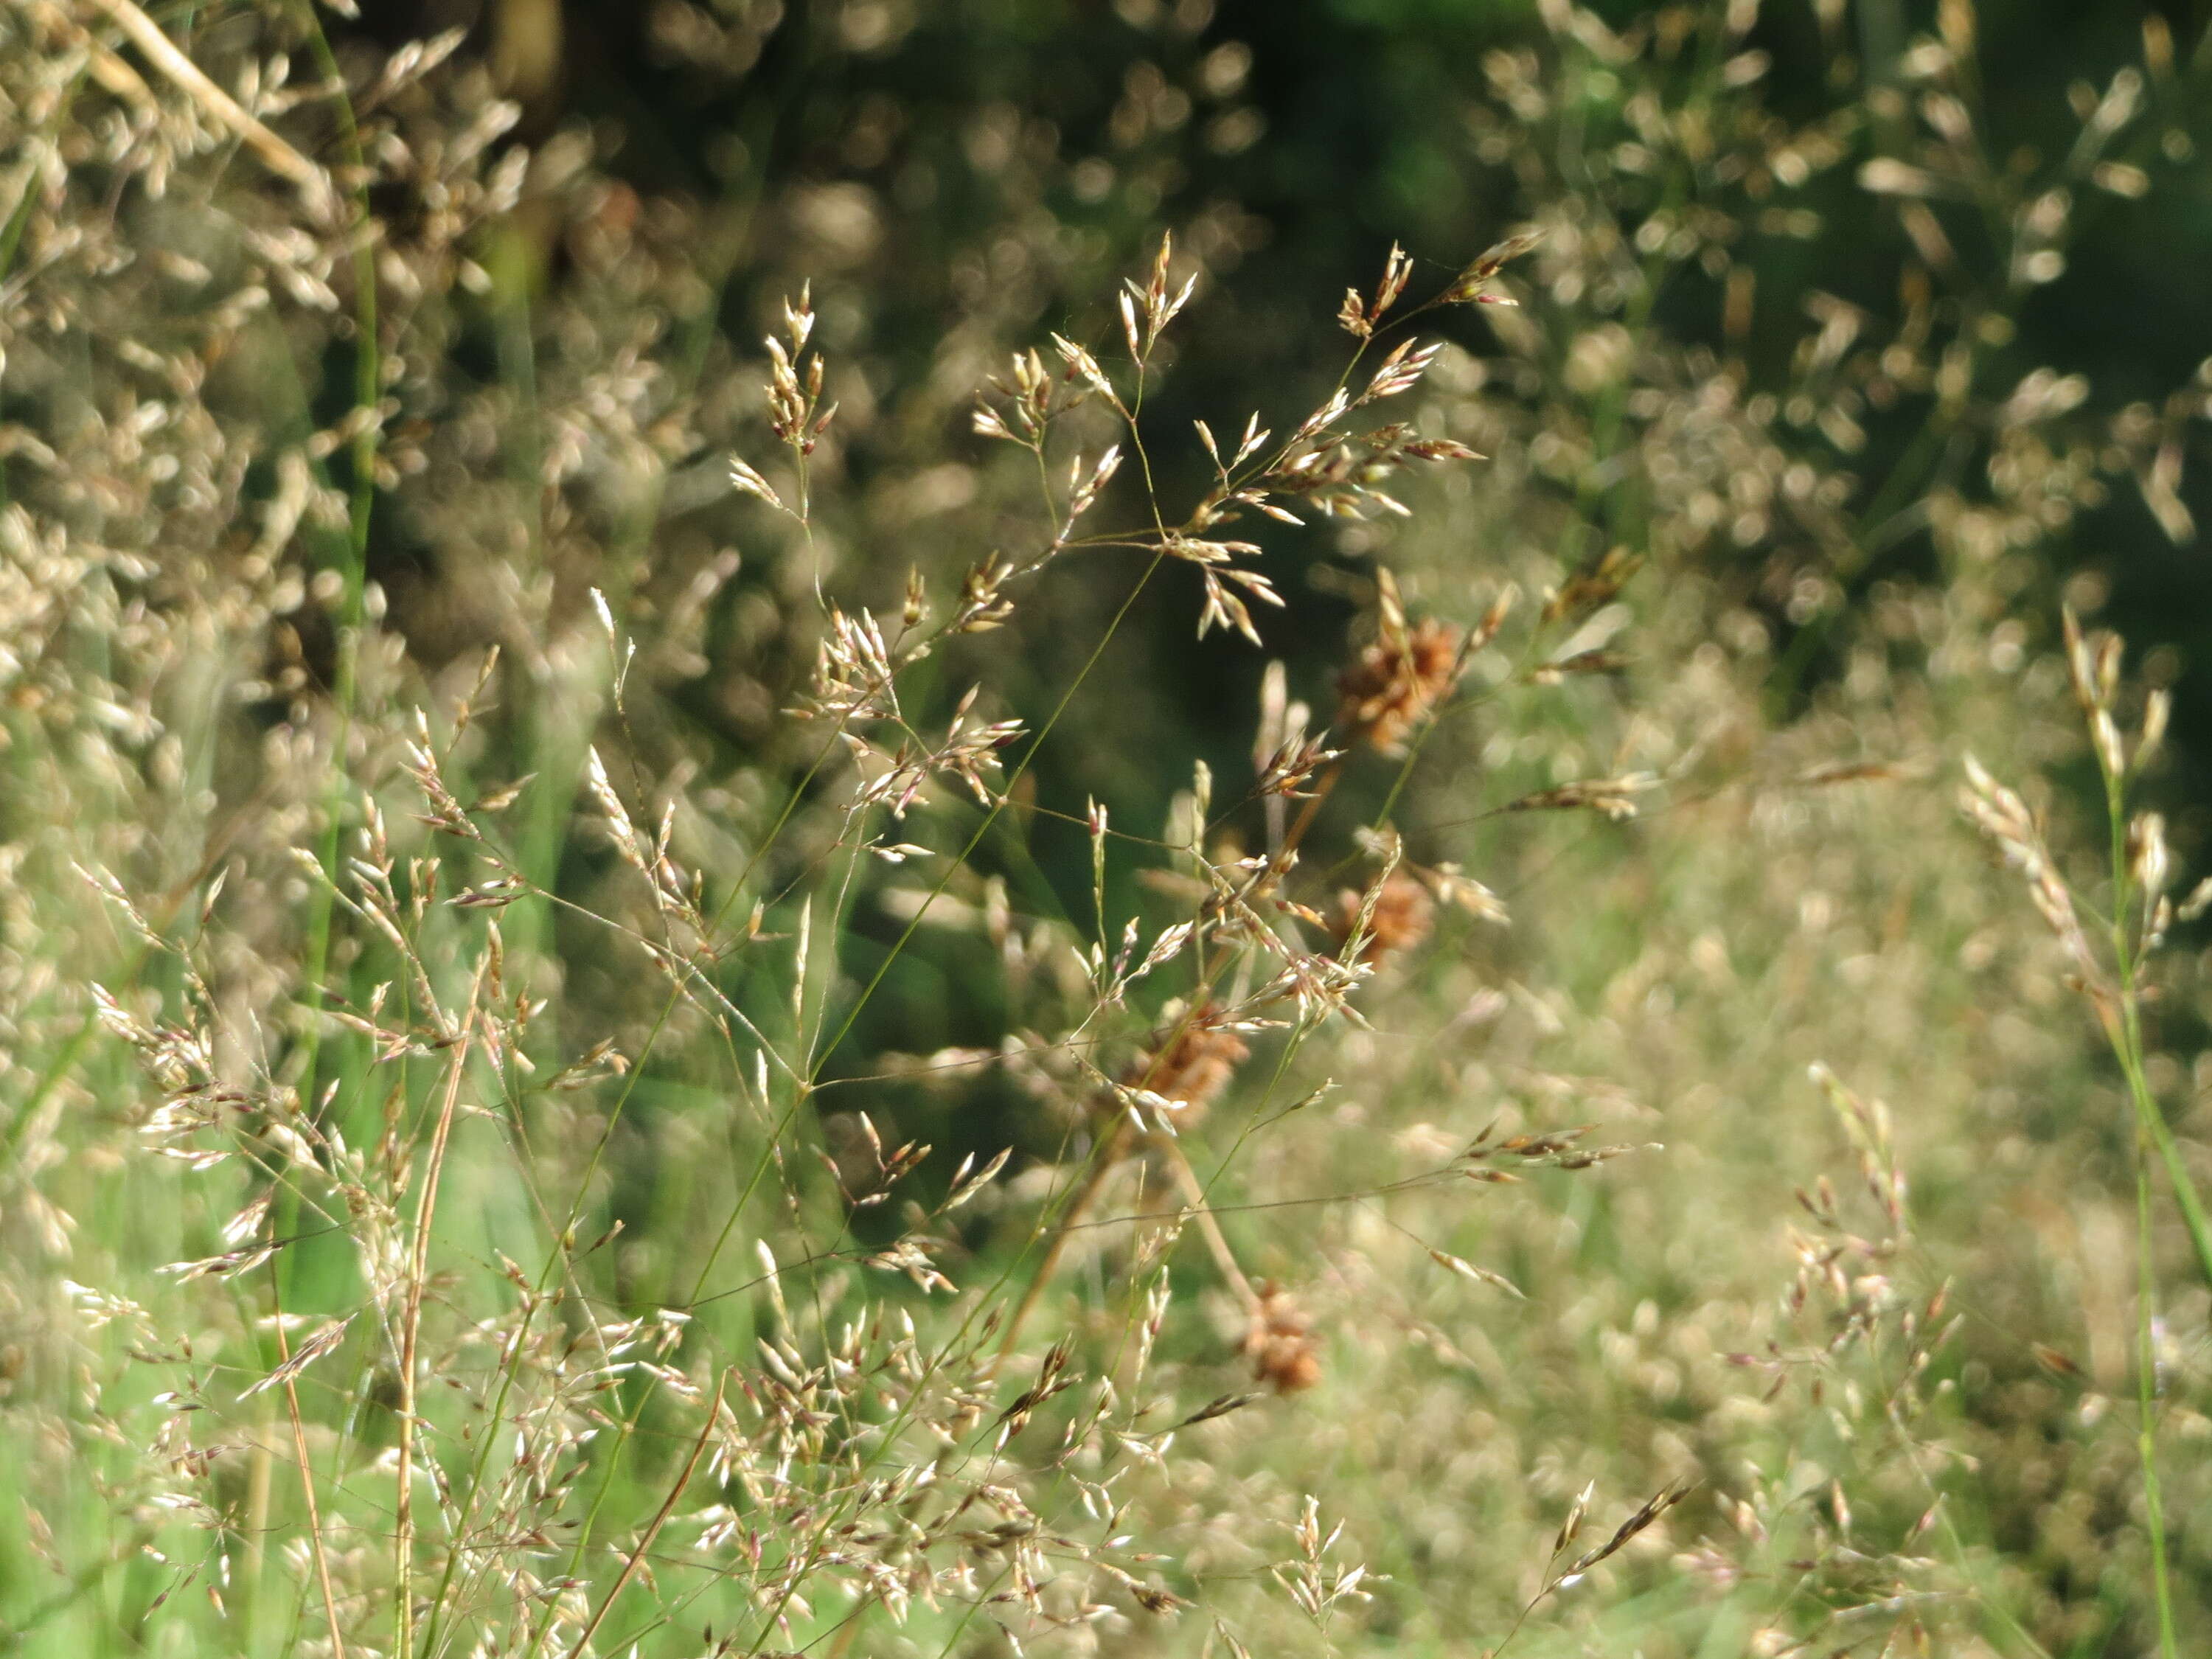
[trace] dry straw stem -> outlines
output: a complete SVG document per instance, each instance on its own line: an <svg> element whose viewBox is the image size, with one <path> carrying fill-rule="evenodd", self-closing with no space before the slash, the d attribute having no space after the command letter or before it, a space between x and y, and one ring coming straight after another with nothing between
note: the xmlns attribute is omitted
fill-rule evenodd
<svg viewBox="0 0 2212 1659"><path fill-rule="evenodd" d="M1240 1037L1208 1023L1216 1010L1206 994L1194 1000L1163 1039L1127 1079L1128 1086L1153 1092L1181 1108L1184 1121L1194 1120L1230 1084L1236 1068L1250 1053ZM1068 1198L1046 1244L1044 1255L1007 1322L1000 1352L1010 1355L1027 1320L1044 1294L1071 1236L1082 1224L1109 1176L1122 1159L1139 1130L1125 1111L1096 1148L1082 1181ZM1203 1197L1203 1190L1178 1147L1158 1136L1164 1142L1217 1258L1227 1263L1226 1274L1249 1310L1258 1300L1234 1261ZM1224 947L1206 970L1204 987L1208 994L1231 959Z"/></svg>
<svg viewBox="0 0 2212 1659"><path fill-rule="evenodd" d="M1257 1312L1261 1298L1239 1266L1208 1204L1204 1188L1180 1146L1170 1142L1164 1149L1170 1166L1184 1199L1188 1214L1197 1221L1219 1268L1231 1289L1249 1313Z"/></svg>
<svg viewBox="0 0 2212 1659"><path fill-rule="evenodd" d="M667 1495L571 1648L568 1659L581 1659L600 1625L637 1570L683 1495L702 1460L721 1413L723 1395L734 1366L725 1370L717 1378L715 1387L708 1401L705 1419L688 1459Z"/></svg>
<svg viewBox="0 0 2212 1659"><path fill-rule="evenodd" d="M114 22L162 74L172 81L213 118L234 133L268 168L297 187L318 218L334 219L337 195L326 173L248 112L195 64L132 0L86 0L89 5Z"/></svg>
<svg viewBox="0 0 2212 1659"><path fill-rule="evenodd" d="M111 94L130 104L143 115L151 119L157 109L155 96L138 73L117 55L93 40L82 27L52 0L30 0L24 9L66 38L82 46L87 53L87 64L93 78Z"/></svg>
<svg viewBox="0 0 2212 1659"><path fill-rule="evenodd" d="M281 1279L273 1256L270 1262L270 1284L280 1291L274 1326L280 1362L274 1375L281 1378L293 1440L295 1462L302 1492L311 1549L334 1659L345 1659L346 1650L339 1619L307 1444L296 1389L296 1370L286 1334L281 1298Z"/></svg>

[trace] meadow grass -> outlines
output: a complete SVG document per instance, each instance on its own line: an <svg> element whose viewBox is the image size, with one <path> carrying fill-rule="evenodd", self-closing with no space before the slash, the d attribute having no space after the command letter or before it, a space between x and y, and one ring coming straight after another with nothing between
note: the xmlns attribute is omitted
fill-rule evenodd
<svg viewBox="0 0 2212 1659"><path fill-rule="evenodd" d="M1490 251L1425 267L1396 249L1340 305L1337 363L1189 427L1159 412L1217 285L1169 235L1084 318L993 343L981 374L896 412L839 351L867 296L794 285L735 341L716 325L740 263L680 204L640 204L572 134L532 152L456 38L373 60L301 14L229 10L178 40L130 0L0 13L1 180L0 751L0 1645L27 1655L1424 1654L2179 1654L2211 1625L2203 1356L2212 1261L2197 1196L2197 961L2169 943L2200 908L2159 817L2166 669L2034 598L2040 542L2128 472L2157 506L2156 432L2092 430L2062 376L1996 382L1986 354L2067 235L2062 182L1994 172L1972 141L1970 18L1915 46L1923 151L1860 156L1856 104L1794 129L1758 111L1735 7L1622 35L1553 7L1551 56L1498 54L1478 147L1512 129L1525 211ZM1980 198L2004 234L1948 299L1913 289L1890 319L1814 294L1791 362L1762 376L1727 349L1748 291L1725 250L1778 190L1853 163L1939 265L1935 180ZM2066 180L2114 167L2147 95L2134 70L2087 106ZM1725 307L1719 347L1662 328L1657 296L1679 276ZM1619 88L1616 171L1577 173L1597 75ZM1176 706L1195 653L1240 692L1204 729ZM1863 415L1904 408L1921 432L1862 477Z"/></svg>

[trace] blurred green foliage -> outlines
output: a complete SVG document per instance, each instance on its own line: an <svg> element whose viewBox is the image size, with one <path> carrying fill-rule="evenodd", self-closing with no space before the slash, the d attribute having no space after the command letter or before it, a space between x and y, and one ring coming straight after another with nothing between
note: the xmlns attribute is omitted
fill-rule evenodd
<svg viewBox="0 0 2212 1659"><path fill-rule="evenodd" d="M860 477L937 449L957 410L916 392L943 374L947 334L975 330L1010 342L1051 327L1094 337L1109 325L1100 295L1164 225L1206 262L1219 325L1188 346L1162 413L1214 415L1255 382L1304 393L1327 384L1341 337L1314 297L1375 266L1395 240L1439 275L1540 206L1513 133L1478 116L1497 104L1497 55L1547 47L1547 7L1513 0L483 0L378 8L365 27L390 40L459 21L526 102L527 137L587 123L611 170L641 191L695 202L727 277L714 316L732 337L749 338L782 291L811 277L825 297L834 338L898 419L853 447ZM2012 0L1952 12L1973 36L1976 144L1998 173L2028 179L2075 143L2084 106L2144 55L2145 27L2165 33L2175 60L2113 158L2144 174L2141 194L2076 187L2063 272L1999 307L1988 202L1934 202L1959 268L1932 273L1939 305L2002 311L1974 373L1997 390L2041 368L2087 379L2082 417L2109 422L2133 405L2172 428L2177 501L2196 520L2206 510L2203 362L2212 343L2212 168L2204 165L2207 69L2202 6ZM1894 323L1927 257L1848 165L1820 173L1789 194L1797 222L1730 233L1723 264L1670 262L1650 304L1650 323L1675 340L1733 349L1757 383L1784 377L1814 289ZM1919 119L1900 86L1899 58L1939 29L1938 7L1899 0L1795 0L1659 7L1616 0L1592 9L1617 29L1682 36L1674 74L1686 83L1722 43L1722 21L1748 21L1723 119L1817 121L1871 94L1872 118L1844 138L1856 161L1906 154ZM2068 578L2088 572L2112 622L2147 647L2172 646L2154 672L2171 678L2212 639L2212 580L2192 538L2178 539L2125 482L2055 531L2022 612L2044 617ZM1911 404L1869 414L1855 471L1908 494L1971 478L1982 458L1967 433L1915 448L1921 412ZM1625 183L1613 145L1634 81L1596 67L1574 86L1576 152L1549 156L1547 179L1606 199ZM1150 608L1178 727L1237 742L1215 715L1243 703L1255 665L1174 648L1180 605ZM1291 655L1334 649L1349 608L1339 593L1296 578L1272 647ZM1927 574L1936 565L1924 529L1911 529L1838 580L1847 605L1887 571ZM1802 572L1803 550L1758 544L1728 551L1746 580L1780 593ZM2212 678L2179 678L2177 737L2194 756L2212 749ZM1740 339L1723 338L1728 275L1748 274L1757 297ZM1834 668L1824 616L1803 651L1814 672ZM2186 787L2185 846L2205 836L2205 808ZM544 280L558 280L559 248L544 247Z"/></svg>
<svg viewBox="0 0 2212 1659"><path fill-rule="evenodd" d="M736 413L755 396L751 351L787 295L811 283L842 381L832 587L848 602L890 608L911 562L942 574L1025 537L1029 502L969 458L969 391L1011 350L1052 332L1110 341L1114 284L1170 228L1202 270L1209 325L1182 337L1150 413L1161 432L1239 426L1255 386L1278 399L1269 418L1325 396L1346 343L1322 296L1366 282L1401 241L1431 285L1508 230L1534 220L1612 231L1632 263L1612 284L1553 295L1529 356L1553 431L1586 427L1590 444L1520 476L1535 504L1475 523L1467 574L1534 554L1568 569L1619 543L1694 566L1773 633L1771 712L1791 715L1844 670L1881 582L1943 577L1926 501L1988 499L2012 389L2057 377L2065 435L2089 474L1997 578L2017 624L2044 637L2062 589L2150 651L2150 677L2174 683L2179 751L2212 754L2212 678L2180 672L2212 631L2212 579L2183 520L2203 516L2212 210L2203 29L2183 6L1796 1L1594 8L1595 31L1563 5L1437 1L652 0L380 7L359 25L387 43L452 24L524 110L518 137L550 153L584 140L610 183L558 218L532 204L490 240L495 288L475 345L488 384L513 380L532 309L622 303L665 310L708 405ZM1195 753L1224 777L1243 766L1261 653L1190 647L1190 583L1173 574L1149 586L1029 783L1064 811L1093 793L1158 823ZM1683 546L1650 547L1654 485L1626 455L1662 417L1627 390L1640 370L1597 370L1580 391L1576 352L1615 340L1716 369L1740 396L1821 400L1789 421L1850 497L1837 527L1819 532L1783 514ZM1288 603L1267 635L1297 687L1326 686L1383 544L1367 526L1272 532L1270 566ZM726 756L750 755L805 665L740 621L749 590L775 604L799 580L798 550L746 529L743 565L706 645L753 683L741 699L711 676L680 702ZM988 980L906 957L854 1035L854 1052L995 1040L1007 1022ZM1917 236L1864 168L1917 163L1932 95L1906 56L1935 39L1955 43L1983 181L1936 190ZM666 567L701 563L732 535L731 506L678 485L580 543L569 581L623 589L648 537ZM380 514L370 558L417 648L434 657L472 553ZM1061 580L1036 596L1032 628L987 653L1005 696L1049 708L1071 667L1060 642L1097 632L1109 585ZM1090 866L1080 830L1044 819L976 858L1042 914L1084 915ZM2145 29L2169 39L2171 61L2100 161L2142 173L2053 184L2100 97L2157 52ZM1954 410L1926 381L1868 397L1875 341L1912 353L1963 342L1969 386ZM2029 281L2007 264L2015 222L2054 187L2068 198L2061 269ZM2212 800L2188 766L2162 780L2185 859L2212 840ZM1200 489L1204 459L1188 444L1163 447L1158 482L1171 500ZM1479 355L1493 349L1490 316L1462 313L1439 327ZM2163 456L2174 463L2165 526L2136 483ZM1806 374L1808 343L1838 327L1854 358ZM1768 155L1808 131L1831 153L1793 173ZM1013 1117L963 1109L959 1133L988 1147ZM851 947L887 949L897 927L878 920Z"/></svg>

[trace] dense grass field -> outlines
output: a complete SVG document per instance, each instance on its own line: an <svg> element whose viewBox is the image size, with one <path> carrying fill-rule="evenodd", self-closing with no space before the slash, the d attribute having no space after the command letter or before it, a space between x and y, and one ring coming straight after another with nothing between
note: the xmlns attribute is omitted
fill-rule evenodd
<svg viewBox="0 0 2212 1659"><path fill-rule="evenodd" d="M2203 386L2106 421L2076 377L2003 356L2090 201L2166 188L2193 82L2162 27L2080 100L2072 147L2024 167L1978 142L1973 14L1951 0L1890 79L1786 118L1761 103L1751 6L1669 8L1624 33L1561 3L1539 49L1498 53L1467 140L1513 188L1491 245L1389 252L1310 300L1328 361L1245 374L1235 216L1085 236L1054 214L1085 167L1016 121L965 132L984 228L904 290L852 252L887 205L728 157L726 196L641 195L586 124L520 142L496 64L456 36L391 51L301 7L8 3L0 30L0 1653L35 1656L948 1655L2182 1656L2212 1641L2212 1470L2199 877L2166 734L2180 659L2109 632L2100 579L2051 580L2048 540L2121 489L2185 538L2175 435ZM1748 238L1821 242L1823 188L1886 203L1916 252L1891 312L1750 281ZM671 52L756 56L780 19L742 6L668 9ZM1165 8L1124 8L1229 120L1238 68ZM1131 154L1190 96L1133 79ZM1742 345L1778 307L1796 343L1760 358ZM912 291L950 295L918 336Z"/></svg>

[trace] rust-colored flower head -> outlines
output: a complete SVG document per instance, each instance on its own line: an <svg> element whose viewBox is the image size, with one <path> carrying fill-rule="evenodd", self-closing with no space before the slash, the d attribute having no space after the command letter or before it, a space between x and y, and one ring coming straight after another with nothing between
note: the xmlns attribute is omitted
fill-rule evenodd
<svg viewBox="0 0 2212 1659"><path fill-rule="evenodd" d="M1297 1392L1314 1386L1322 1377L1322 1365L1316 1340L1311 1334L1311 1322L1288 1293L1269 1281L1260 1287L1260 1296L1243 1346L1251 1362L1255 1377L1282 1393Z"/></svg>
<svg viewBox="0 0 2212 1659"><path fill-rule="evenodd" d="M1378 966L1391 955L1417 948L1430 935L1434 905L1425 886L1415 877L1395 872L1386 880L1376 899L1356 959L1361 964ZM1351 942L1367 896L1364 893L1347 888L1340 892L1331 928L1340 951Z"/></svg>
<svg viewBox="0 0 2212 1659"><path fill-rule="evenodd" d="M1466 635L1462 629L1433 617L1409 625L1393 577L1385 570L1378 572L1379 636L1337 678L1340 698L1339 724L1352 736L1386 751L1395 750L1413 725L1449 690L1462 664Z"/></svg>
<svg viewBox="0 0 2212 1659"><path fill-rule="evenodd" d="M1124 1075L1125 1085L1146 1090L1175 1104L1177 1127L1194 1122L1230 1084L1237 1068L1249 1054L1249 1048L1235 1032L1223 1028L1224 1011L1209 1003L1168 1025L1165 1046L1141 1054Z"/></svg>

